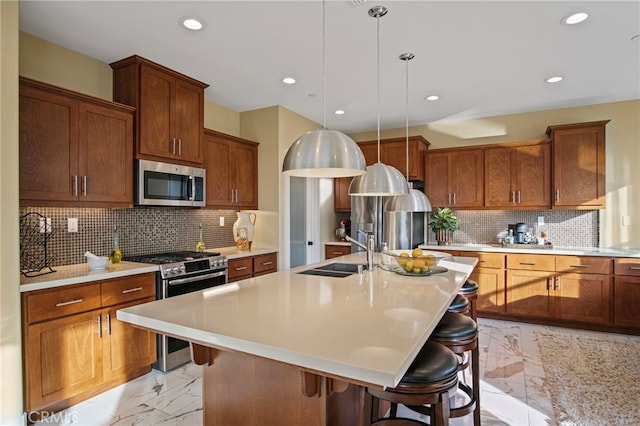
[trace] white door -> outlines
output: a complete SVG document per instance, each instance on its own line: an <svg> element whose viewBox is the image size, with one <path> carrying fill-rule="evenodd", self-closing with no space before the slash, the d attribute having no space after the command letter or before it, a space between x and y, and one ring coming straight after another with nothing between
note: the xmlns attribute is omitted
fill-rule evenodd
<svg viewBox="0 0 640 426"><path fill-rule="evenodd" d="M315 178L310 178L290 177L290 268L317 262L321 260L320 253L321 245L319 240L320 230L319 203L319 180Z"/></svg>

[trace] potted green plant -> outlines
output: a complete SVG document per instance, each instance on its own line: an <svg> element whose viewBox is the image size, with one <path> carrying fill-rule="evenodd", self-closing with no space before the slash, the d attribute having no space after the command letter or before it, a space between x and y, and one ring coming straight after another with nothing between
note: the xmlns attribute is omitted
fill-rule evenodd
<svg viewBox="0 0 640 426"><path fill-rule="evenodd" d="M458 218L452 214L454 213L450 208L447 207L443 208L438 208L436 212L432 213L428 226L435 234L436 240L438 245L449 245L453 238L454 230L460 230Z"/></svg>

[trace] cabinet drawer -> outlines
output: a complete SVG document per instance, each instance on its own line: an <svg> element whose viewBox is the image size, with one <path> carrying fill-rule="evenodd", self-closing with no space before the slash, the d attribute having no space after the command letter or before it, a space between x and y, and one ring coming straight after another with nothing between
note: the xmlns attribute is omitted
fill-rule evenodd
<svg viewBox="0 0 640 426"><path fill-rule="evenodd" d="M102 299L102 306L105 307L153 296L155 297L155 273L147 273L145 274L136 275L120 278L107 280L101 283Z"/></svg>
<svg viewBox="0 0 640 426"><path fill-rule="evenodd" d="M630 258L615 258L614 261L614 274L617 275L636 276L640 276L640 259Z"/></svg>
<svg viewBox="0 0 640 426"><path fill-rule="evenodd" d="M325 247L325 259L329 259L349 254L351 253L351 246L342 246L326 244Z"/></svg>
<svg viewBox="0 0 640 426"><path fill-rule="evenodd" d="M545 271L555 271L555 256L549 255L516 254L507 254L507 268L510 269L526 270Z"/></svg>
<svg viewBox="0 0 640 426"><path fill-rule="evenodd" d="M277 253L270 253L268 254L260 255L253 257L253 270L255 275L259 275L267 273L274 272L277 270Z"/></svg>
<svg viewBox="0 0 640 426"><path fill-rule="evenodd" d="M611 258L595 257L573 256L556 256L556 271L566 273L570 272L578 273L611 274Z"/></svg>
<svg viewBox="0 0 640 426"><path fill-rule="evenodd" d="M30 292L23 296L24 308L26 311L26 319L27 323L31 323L58 318L95 309L99 309L101 305L100 288L100 283L79 285L61 287L50 289Z"/></svg>
<svg viewBox="0 0 640 426"><path fill-rule="evenodd" d="M228 260L228 281L230 282L240 277L251 277L253 274L253 257L243 257L245 258L233 259Z"/></svg>
<svg viewBox="0 0 640 426"><path fill-rule="evenodd" d="M471 257L478 257L478 262L477 267L503 269L505 266L505 254L501 253L477 252L461 252L461 255Z"/></svg>

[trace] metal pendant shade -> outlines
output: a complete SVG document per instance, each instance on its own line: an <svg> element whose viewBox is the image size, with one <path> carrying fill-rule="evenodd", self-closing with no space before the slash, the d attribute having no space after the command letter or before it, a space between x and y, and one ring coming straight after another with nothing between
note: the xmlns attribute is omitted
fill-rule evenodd
<svg viewBox="0 0 640 426"><path fill-rule="evenodd" d="M387 201L385 207L386 211L401 212L428 212L432 211L431 203L425 194L417 189L413 189L411 183L409 183L409 193L391 198ZM416 56L412 53L403 53L398 57L406 63L406 126L405 124L406 159L407 181L409 173L409 150L408 133L409 131L408 114L409 116L408 107L409 87L408 82L408 63Z"/></svg>
<svg viewBox="0 0 640 426"><path fill-rule="evenodd" d="M364 156L357 144L345 134L335 130L320 129L307 132L295 141L288 150L284 159L282 171L292 176L305 177L350 177L364 174L366 170L366 164Z"/></svg>
<svg viewBox="0 0 640 426"><path fill-rule="evenodd" d="M352 181L349 188L349 195L354 196L391 196L407 194L409 190L407 182L402 174L396 168L384 164L380 162L380 75L379 18L387 14L387 9L383 6L377 6L372 8L368 12L369 16L376 18L377 24L377 96L378 100L377 127L378 155L378 162L368 167L366 174L360 176L356 176Z"/></svg>
<svg viewBox="0 0 640 426"><path fill-rule="evenodd" d="M302 177L347 177L360 175L366 172L366 162L363 154L358 145L347 135L339 131L326 129L325 89L325 3L323 0L322 33L322 68L323 80L322 84L323 96L323 128L316 130L310 131L298 138L290 147L285 156L282 169L283 173L293 176Z"/></svg>

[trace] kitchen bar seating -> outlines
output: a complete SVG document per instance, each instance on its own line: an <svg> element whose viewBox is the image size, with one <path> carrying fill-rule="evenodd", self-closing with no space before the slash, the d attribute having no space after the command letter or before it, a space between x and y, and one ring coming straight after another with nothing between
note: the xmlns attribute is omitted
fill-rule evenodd
<svg viewBox="0 0 640 426"><path fill-rule="evenodd" d="M449 398L454 395L458 385L458 358L451 350L440 344L428 341L423 347L397 386L383 390L370 388L366 389L364 409L364 415L369 417L372 425L407 425L416 424L436 426L448 426L450 413ZM410 419L396 417L397 413L397 403L407 406L428 404L430 409L430 424ZM378 418L380 399L391 403L390 417Z"/></svg>
<svg viewBox="0 0 640 426"><path fill-rule="evenodd" d="M477 307L478 289L478 285L476 281L469 279L463 284L461 289L458 291L458 295L462 295L468 300L469 304L469 316L475 321L477 321Z"/></svg>

